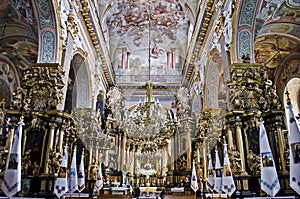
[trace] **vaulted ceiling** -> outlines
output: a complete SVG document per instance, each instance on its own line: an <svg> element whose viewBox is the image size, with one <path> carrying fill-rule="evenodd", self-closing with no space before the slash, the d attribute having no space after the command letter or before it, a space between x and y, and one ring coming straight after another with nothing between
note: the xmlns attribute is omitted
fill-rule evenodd
<svg viewBox="0 0 300 199"><path fill-rule="evenodd" d="M115 85L122 89L128 105L133 104L145 97L145 82L150 80L154 85L153 96L158 99L167 106L170 107L170 101L174 100L174 95L176 91L181 85L186 74L184 70L188 50L194 47L190 45L199 8L200 2L196 0L163 0L159 1L155 0L98 0L100 16L102 16L102 27L106 40L115 79Z"/></svg>
<svg viewBox="0 0 300 199"><path fill-rule="evenodd" d="M111 60L116 77L116 83L119 85L140 85L149 80L160 85L180 85L182 80L183 68L191 36L192 36L195 22L195 13L197 12L199 1L164 0L160 1L152 0L119 0L117 1L98 1L102 5L103 19L103 28L105 32Z"/></svg>

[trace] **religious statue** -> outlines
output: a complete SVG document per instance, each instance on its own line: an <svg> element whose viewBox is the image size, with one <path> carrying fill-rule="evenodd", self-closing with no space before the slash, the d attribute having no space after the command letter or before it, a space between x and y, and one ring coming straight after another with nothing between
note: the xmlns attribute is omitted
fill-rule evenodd
<svg viewBox="0 0 300 199"><path fill-rule="evenodd" d="M247 160L249 168L253 176L254 175L259 175L260 173L260 159L259 155L254 154L251 149L250 151L249 149L249 154L247 156Z"/></svg>
<svg viewBox="0 0 300 199"><path fill-rule="evenodd" d="M56 148L52 149L54 150L50 150L49 157L49 172L50 174L54 174L58 173L58 170L60 166L60 163L62 159L62 157L59 151L56 150Z"/></svg>
<svg viewBox="0 0 300 199"><path fill-rule="evenodd" d="M96 162L96 158L94 157L93 156L93 161L91 165L90 164L89 172L89 176L90 180L96 180L97 176L98 166Z"/></svg>
<svg viewBox="0 0 300 199"><path fill-rule="evenodd" d="M24 157L22 157L22 168L21 170L23 175L27 176L29 173L30 168L32 164L31 163L30 156L31 150L30 148L27 152L26 150Z"/></svg>

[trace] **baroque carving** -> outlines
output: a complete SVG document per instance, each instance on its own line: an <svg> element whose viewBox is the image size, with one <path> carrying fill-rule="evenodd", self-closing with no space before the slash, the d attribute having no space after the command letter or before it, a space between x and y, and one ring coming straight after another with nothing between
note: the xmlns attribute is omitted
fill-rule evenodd
<svg viewBox="0 0 300 199"><path fill-rule="evenodd" d="M268 80L265 68L259 65L244 63L246 64L234 65L231 68L231 75L232 81L228 83L230 90L229 97L231 102L235 109L258 110L262 111L266 111L272 109L280 109L281 107L276 90L274 86L272 86L272 81Z"/></svg>
<svg viewBox="0 0 300 199"><path fill-rule="evenodd" d="M175 100L176 101L172 102L172 107L177 109L177 115L179 118L183 118L187 116L188 116L189 113L191 109L190 105L190 101L191 97L190 98L189 92L187 88L181 87L175 95Z"/></svg>
<svg viewBox="0 0 300 199"><path fill-rule="evenodd" d="M51 64L41 65L37 64L32 66L33 68L33 73L26 72L24 76L23 81L22 88L18 88L14 93L13 97L12 108L16 109L20 109L22 106L25 111L31 110L38 111L42 111L47 110L56 109L58 104L62 103L63 97L62 86L63 88L62 78L64 73L58 64ZM33 125L35 125L33 120Z"/></svg>
<svg viewBox="0 0 300 199"><path fill-rule="evenodd" d="M121 117L123 107L124 107L123 95L120 90L116 87L111 87L107 94L107 100L106 105L107 107L110 111L112 115L111 117L118 119Z"/></svg>

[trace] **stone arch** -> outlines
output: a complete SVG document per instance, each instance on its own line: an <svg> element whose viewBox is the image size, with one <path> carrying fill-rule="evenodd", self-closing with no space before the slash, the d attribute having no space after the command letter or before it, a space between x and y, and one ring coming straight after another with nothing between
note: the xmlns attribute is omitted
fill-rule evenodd
<svg viewBox="0 0 300 199"><path fill-rule="evenodd" d="M20 81L15 65L12 63L10 59L9 59L5 56L0 55L0 74L1 72L0 79L0 100L5 99L6 104L7 108L10 104L12 97L13 91L17 89L20 85Z"/></svg>
<svg viewBox="0 0 300 199"><path fill-rule="evenodd" d="M201 96L199 95L194 94L192 97L192 104L191 102L192 108L192 113L195 115L199 113L201 111L202 107Z"/></svg>
<svg viewBox="0 0 300 199"><path fill-rule="evenodd" d="M58 35L57 31L59 31L57 24L59 23L58 20L60 18L55 16L54 6L52 1L44 0L37 0L36 2L36 6L35 10L38 16L37 18L39 26L38 31L40 36L39 39L39 49L38 62L43 63L53 63L58 62L57 59L59 53L57 49L58 49Z"/></svg>
<svg viewBox="0 0 300 199"><path fill-rule="evenodd" d="M298 53L293 53L285 58L282 63L277 69L275 73L274 83L276 86L278 93L279 98L280 96L281 101L284 101L285 97L285 90L288 83L291 79L296 78L300 78L300 54Z"/></svg>
<svg viewBox="0 0 300 199"><path fill-rule="evenodd" d="M81 108L90 108L91 106L91 98L90 100L91 92L91 85L90 76L88 68L88 66L85 59L82 55L77 53L73 57L70 68L68 85L66 98L65 103L65 110L69 112L74 108L76 107Z"/></svg>
<svg viewBox="0 0 300 199"><path fill-rule="evenodd" d="M233 54L234 55L230 57L235 63L236 61L240 62L242 61L241 56L246 53L250 55L251 60L255 59L254 58L253 51L253 47L252 45L254 41L255 33L256 30L255 26L256 14L258 11L257 7L262 4L260 3L262 2L255 0L241 0L243 1L239 2L238 7L235 11L234 15L235 15L237 20L236 20L234 25L233 23L234 29L233 38L235 38L234 45L234 49L230 50Z"/></svg>
<svg viewBox="0 0 300 199"><path fill-rule="evenodd" d="M88 71L85 62L80 68L77 74L76 89L77 87L77 100L76 107L85 108L90 107L90 92L91 94L90 87L90 83L88 75Z"/></svg>
<svg viewBox="0 0 300 199"><path fill-rule="evenodd" d="M300 97L299 99L300 93L300 77L294 77L290 79L289 80L285 87L283 95L285 95L283 98L284 98L284 107L286 107L287 107L287 100L286 91L290 92L289 93L289 97L291 101L293 111L295 116L299 116L298 115L300 112ZM290 126L288 125L289 117L289 110L286 108L285 111L286 117L286 121L285 119L286 126Z"/></svg>
<svg viewBox="0 0 300 199"><path fill-rule="evenodd" d="M1 77L0 78L0 100L2 103L2 100L5 100L5 104L7 108L9 105L10 100L11 102L11 93L12 93L10 89L10 87L7 81Z"/></svg>

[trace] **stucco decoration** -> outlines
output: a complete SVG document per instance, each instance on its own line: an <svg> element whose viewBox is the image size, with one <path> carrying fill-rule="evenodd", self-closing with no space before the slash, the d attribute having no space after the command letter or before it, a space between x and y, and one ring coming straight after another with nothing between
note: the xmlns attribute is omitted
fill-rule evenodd
<svg viewBox="0 0 300 199"><path fill-rule="evenodd" d="M10 86L11 89L14 89L14 85L18 84L17 79L18 81L18 77L16 73L16 72L12 66L4 60L0 60L0 74L4 80L6 80Z"/></svg>
<svg viewBox="0 0 300 199"><path fill-rule="evenodd" d="M218 53L214 53L211 58L207 69L206 76L206 83L207 87L205 92L206 96L206 107L218 107L218 94L219 76L219 66L221 62L221 58Z"/></svg>
<svg viewBox="0 0 300 199"><path fill-rule="evenodd" d="M40 60L44 63L49 63L53 62L54 58L54 49L55 41L54 34L50 31L44 31L42 35L42 60Z"/></svg>
<svg viewBox="0 0 300 199"><path fill-rule="evenodd" d="M243 55L249 55L251 57L252 53L251 55L251 43L250 45L251 41L251 36L250 32L246 30L243 30L238 33L238 57L241 59Z"/></svg>
<svg viewBox="0 0 300 199"><path fill-rule="evenodd" d="M209 85L207 89L207 106L210 107L218 107L218 103L217 100L218 102L217 93L217 86L213 85Z"/></svg>
<svg viewBox="0 0 300 199"><path fill-rule="evenodd" d="M38 9L40 16L40 21L41 27L45 27L47 26L54 27L54 24L51 11L50 5L48 0L38 0L36 1L37 3Z"/></svg>
<svg viewBox="0 0 300 199"><path fill-rule="evenodd" d="M203 90L204 82L204 66L200 66L196 72L194 77L194 81L192 87L193 87L193 91L198 95L201 95Z"/></svg>
<svg viewBox="0 0 300 199"><path fill-rule="evenodd" d="M41 39L39 49L41 51L39 61L45 63L53 63L56 56L55 55L57 42L55 32L56 34L56 25L54 21L53 12L53 8L51 4L51 1L45 0L37 0L36 3L37 5L37 9L40 21L39 23L40 25L40 29Z"/></svg>
<svg viewBox="0 0 300 199"><path fill-rule="evenodd" d="M67 31L68 25L68 11L67 11L68 9L64 3L61 3L60 10L61 27L61 37L63 44L63 48L66 48L67 44L67 40L68 30Z"/></svg>
<svg viewBox="0 0 300 199"><path fill-rule="evenodd" d="M257 0L244 0L241 11L240 10L241 16L239 23L240 26L245 25L253 26L252 25L253 23L254 13L256 6Z"/></svg>
<svg viewBox="0 0 300 199"><path fill-rule="evenodd" d="M77 107L80 108L85 108L89 107L89 84L87 71L85 65L83 64L80 68L77 75L77 89L78 87L77 94Z"/></svg>
<svg viewBox="0 0 300 199"><path fill-rule="evenodd" d="M201 112L201 102L199 96L195 95L192 97L192 113L198 114L197 113Z"/></svg>
<svg viewBox="0 0 300 199"><path fill-rule="evenodd" d="M224 12L223 13L224 20L223 33L225 41L224 47L226 51L229 51L230 49L231 44L232 40L232 11L234 7L235 0L230 0ZM219 52L219 54L221 50L217 48L217 49Z"/></svg>

